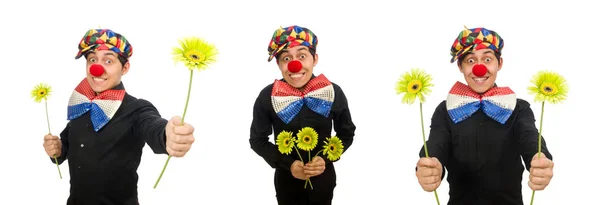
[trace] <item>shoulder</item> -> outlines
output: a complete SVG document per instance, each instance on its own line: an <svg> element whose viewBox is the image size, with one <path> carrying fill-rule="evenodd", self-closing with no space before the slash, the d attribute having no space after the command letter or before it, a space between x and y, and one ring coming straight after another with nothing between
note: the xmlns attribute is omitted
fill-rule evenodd
<svg viewBox="0 0 600 205"><path fill-rule="evenodd" d="M148 110L146 109L156 110L155 106L149 101L145 99L139 98L133 96L128 93L126 93L124 97L123 103L123 107L124 107L126 111L134 112L138 112L142 110Z"/></svg>
<svg viewBox="0 0 600 205"><path fill-rule="evenodd" d="M271 96L272 95L274 83L270 83L262 88L257 97L257 101L263 101L268 99L269 101Z"/></svg>
<svg viewBox="0 0 600 205"><path fill-rule="evenodd" d="M435 111L437 112L444 111L444 112L447 111L447 100L444 100L440 102L437 106Z"/></svg>
<svg viewBox="0 0 600 205"><path fill-rule="evenodd" d="M331 82L331 84L335 92L336 91L343 92L343 90L340 85L336 84L338 83Z"/></svg>
<svg viewBox="0 0 600 205"><path fill-rule="evenodd" d="M519 98L517 98L516 101L515 111L520 112L527 111L531 110L531 104L526 100Z"/></svg>

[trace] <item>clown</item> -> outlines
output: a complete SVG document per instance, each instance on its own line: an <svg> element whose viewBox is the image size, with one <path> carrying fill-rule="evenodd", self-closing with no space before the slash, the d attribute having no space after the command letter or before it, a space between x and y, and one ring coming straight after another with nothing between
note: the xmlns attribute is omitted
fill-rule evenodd
<svg viewBox="0 0 600 205"><path fill-rule="evenodd" d="M284 155L279 152L277 146L269 141L269 136L274 133L279 133L284 130L297 132L304 127L311 127L315 129L319 136L318 148L323 146L325 137L332 136L332 124L338 137L342 140L346 150L351 146L356 128L352 121L347 99L342 90L338 85L329 81L323 74L316 76L312 72L319 59L316 50L318 41L316 35L309 29L297 26L292 26L278 29L274 32L268 48L269 55L268 62L275 58L283 79L276 80L261 91L255 101L249 141L252 149L268 163L275 171L275 187L278 204L331 204L333 197L333 191L336 185L336 175L333 162L320 156L314 156L310 162L303 164L297 155ZM310 178L314 189L304 189L305 180ZM303 159L309 159L308 152L300 150Z"/></svg>
<svg viewBox="0 0 600 205"><path fill-rule="evenodd" d="M48 156L58 156L58 164L68 160L71 179L70 195L66 204L105 204L138 205L137 190L138 176L136 172L140 162L143 148L146 142L156 154L168 154L177 157L184 157L194 140L193 133L194 128L189 124L181 125L181 117L175 116L169 121L162 118L156 108L148 101L136 98L127 93L120 78L128 72L130 66L129 59L132 54L132 48L126 37L107 29L90 29L79 42L79 51L75 59L85 56L86 62L86 76L74 90L68 104L68 122L65 129L57 136L48 135L44 137L44 147Z"/></svg>
<svg viewBox="0 0 600 205"><path fill-rule="evenodd" d="M484 28L464 29L451 47L452 63L456 62L467 84L456 82L450 90L447 99L438 105L432 117L430 134L427 142L430 158L425 158L424 150L421 149L416 175L423 189L430 192L438 188L447 171L447 179L450 189L449 205L460 204L486 204L519 205L523 204L521 183L524 169L523 162L529 173L529 187L534 190L543 190L549 183L553 175L553 166L552 157L543 140L541 159L537 158L538 134L533 113L528 102L518 98L510 88L497 86L495 81L503 63L501 54L504 44L503 40L496 32Z"/></svg>

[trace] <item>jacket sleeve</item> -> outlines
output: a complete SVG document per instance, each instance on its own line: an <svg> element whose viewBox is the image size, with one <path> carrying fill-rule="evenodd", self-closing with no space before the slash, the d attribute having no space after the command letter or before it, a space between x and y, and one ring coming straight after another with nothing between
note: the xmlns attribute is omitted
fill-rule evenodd
<svg viewBox="0 0 600 205"><path fill-rule="evenodd" d="M449 124L450 122L448 117L446 108L444 100L443 102L439 104L434 113L431 120L430 131L429 137L426 143L429 157L435 157L439 160L443 167L442 170L442 180L445 175L445 167L448 163L448 159L450 146L450 141L451 137ZM419 155L421 157L426 157L425 151L425 147L422 145Z"/></svg>
<svg viewBox="0 0 600 205"><path fill-rule="evenodd" d="M334 106L332 109L333 127L337 137L341 140L344 147L343 152L344 153L350 148L353 143L355 134L356 127L352 119L350 110L348 100L343 91L339 86L335 85L335 101ZM322 157L327 164L333 162L326 157ZM334 161L340 160L340 158Z"/></svg>
<svg viewBox="0 0 600 205"><path fill-rule="evenodd" d="M538 137L539 133L536 127L535 122L536 121L532 110L529 104L525 101L520 100L519 107L520 107L518 115L516 116L515 127L515 133L518 137L519 145L519 150L527 170L529 171L531 166L530 163L533 158L538 152ZM543 137L541 137L541 151L545 154L548 159L552 160L553 158L546 145L546 143Z"/></svg>
<svg viewBox="0 0 600 205"><path fill-rule="evenodd" d="M281 168L289 171L291 166L295 160L293 157L280 153L276 145L269 141L269 136L273 133L272 125L272 121L269 115L270 104L266 87L257 98L253 108L253 117L250 129L250 136L249 141L252 150L260 156L273 168Z"/></svg>

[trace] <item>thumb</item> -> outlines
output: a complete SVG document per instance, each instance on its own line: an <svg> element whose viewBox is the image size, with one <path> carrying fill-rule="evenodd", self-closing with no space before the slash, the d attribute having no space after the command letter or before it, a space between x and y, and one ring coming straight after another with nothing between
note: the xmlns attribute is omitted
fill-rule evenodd
<svg viewBox="0 0 600 205"><path fill-rule="evenodd" d="M175 125L180 125L182 124L182 120L180 116L173 116L170 121Z"/></svg>
<svg viewBox="0 0 600 205"><path fill-rule="evenodd" d="M547 158L543 152L539 152L539 154L536 152L533 157L532 160L533 161L539 158L540 159L542 159Z"/></svg>

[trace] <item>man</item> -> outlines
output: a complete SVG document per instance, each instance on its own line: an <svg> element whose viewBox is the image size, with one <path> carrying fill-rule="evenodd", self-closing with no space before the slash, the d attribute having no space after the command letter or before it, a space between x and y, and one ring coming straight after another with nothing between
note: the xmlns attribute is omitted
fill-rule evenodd
<svg viewBox="0 0 600 205"><path fill-rule="evenodd" d="M427 142L430 158L426 158L423 149L421 149L416 175L423 189L430 192L438 188L447 170L450 193L449 205L459 204L464 205L470 204L485 205L501 204L506 205L522 205L522 175L524 170L521 159L530 173L528 186L534 190L543 190L549 183L553 175L553 167L552 156L542 140L542 156L538 160L538 132L536 128L534 115L527 101L517 98L510 88L497 86L495 81L503 63L501 53L504 43L502 38L494 31L484 28L464 29L455 41L451 49L452 58L451 63L457 61L458 67L467 84L457 82L451 90L447 99L438 105L432 117L430 136Z"/></svg>
<svg viewBox="0 0 600 205"><path fill-rule="evenodd" d="M249 141L252 149L268 163L275 171L275 188L279 205L302 205L306 204L317 205L331 204L334 189L336 185L336 176L333 162L325 157L313 156L317 151L311 153L312 160L303 165L297 154L285 155L280 153L276 145L269 141L269 135L279 133L284 130L295 133L304 127L313 127L318 134L319 140L315 150L323 147L325 138L332 136L332 122L337 136L342 140L345 150L351 146L356 128L352 121L347 99L342 90L337 84L330 82L324 75L314 76L313 69L319 60L316 51L318 40L316 35L308 29L296 25L276 30L273 35L268 50L270 55L268 61L275 59L283 77L266 86L260 93L255 101ZM314 189L304 187L305 181L309 177ZM299 149L302 159L309 160L308 153ZM308 102L308 97L318 95L318 98L309 98L315 101Z"/></svg>
<svg viewBox="0 0 600 205"><path fill-rule="evenodd" d="M140 162L143 148L146 142L156 154L168 154L175 157L182 157L189 151L194 140L193 134L194 128L189 124L181 125L181 117L175 116L169 121L162 118L156 108L148 101L135 98L125 91L121 78L128 72L130 67L129 58L132 54L132 47L125 37L108 29L90 29L79 43L79 51L75 59L85 56L86 62L86 76L74 90L68 104L68 122L65 129L60 134L60 138L50 135L44 136L44 148L49 157L57 155L59 164L68 159L71 179L70 196L67 201L67 205L83 204L96 205L138 205L137 190L138 176L136 172Z"/></svg>

